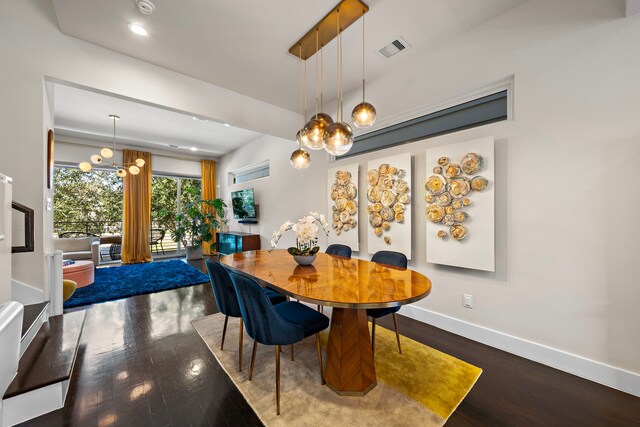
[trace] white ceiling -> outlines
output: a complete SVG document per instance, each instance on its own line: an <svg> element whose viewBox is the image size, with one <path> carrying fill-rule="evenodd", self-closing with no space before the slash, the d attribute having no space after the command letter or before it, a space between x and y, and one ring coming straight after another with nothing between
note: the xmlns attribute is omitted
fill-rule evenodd
<svg viewBox="0 0 640 427"><path fill-rule="evenodd" d="M235 0L231 1L181 0L153 0L157 11L150 17L138 12L134 0L53 0L60 29L66 34L293 111L298 111L298 60L287 52L290 46L337 4L337 0ZM110 143L114 134L109 114L122 116L117 123L117 140L120 145L195 155L189 148L196 147L199 155L211 157L221 156L259 137L257 132L230 127L211 121L197 121L189 114L74 87L55 84L55 125L57 135ZM366 43L367 79L371 81L395 67L411 66L411 58L422 55L522 4L528 0L365 0L371 9L366 18ZM361 21L343 33L344 64L344 92L359 90L361 82ZM331 112L335 103L336 50L333 42L324 49L325 111ZM399 36L408 41L412 47L386 60L375 52ZM309 110L313 110L313 96L315 63L313 58L308 63ZM147 37L135 36L126 26L131 22L141 23L151 34Z"/></svg>
<svg viewBox="0 0 640 427"><path fill-rule="evenodd" d="M60 84L54 84L54 123L57 137L65 136L108 143L113 142L113 122L108 116L114 113L122 118L116 122L116 134L118 147L129 146L169 152L177 156L184 154L212 157L219 157L261 136L261 134L201 118L195 120L191 114L173 111L133 101ZM195 147L197 152L192 152L191 147Z"/></svg>
<svg viewBox="0 0 640 427"><path fill-rule="evenodd" d="M287 50L320 19L337 4L337 0L272 0L268 1L246 0L213 1L209 0L153 0L157 11L150 17L138 12L134 0L53 0L60 29L64 33L87 41L214 84L293 111L298 111L298 61ZM445 45L447 41L473 29L522 4L528 0L364 0L371 7L366 19L367 30L366 43L367 78L371 80L397 66L410 66L412 55L423 55L429 50ZM345 92L358 89L360 84L361 38L361 23L357 22L343 34ZM324 48L326 99L330 101L335 93L335 42ZM413 47L389 59L385 59L374 52L401 35ZM151 33L147 38L134 35L126 28L129 22L141 23ZM309 74L309 88L313 87L314 61L308 62ZM128 122L123 116L123 126Z"/></svg>

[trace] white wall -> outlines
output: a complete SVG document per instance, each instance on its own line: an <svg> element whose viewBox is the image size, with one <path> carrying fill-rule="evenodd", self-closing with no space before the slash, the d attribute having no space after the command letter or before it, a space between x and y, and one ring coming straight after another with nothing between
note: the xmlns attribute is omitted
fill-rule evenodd
<svg viewBox="0 0 640 427"><path fill-rule="evenodd" d="M330 167L357 161L364 172L369 159L406 152L413 154L413 266L433 281L433 293L415 306L556 350L632 372L634 393L640 393L640 350L638 328L640 313L635 304L640 300L638 245L640 230L634 220L640 208L640 192L637 187L637 166L640 162L640 16L625 18L617 2L596 0L530 1L521 7L408 63L398 54L396 71L369 83L367 92L381 119L395 115L397 122L410 118L405 112L442 101L514 73L515 77L515 119L340 161ZM496 273L490 273L426 264L424 198L425 148L488 136L496 136ZM276 226L311 209L319 209L326 205L326 171L329 166L324 156L312 151L312 169L297 172L288 165L288 156L295 146L280 140L262 140L229 155L220 162L220 177L230 168L271 158L273 176L261 182L242 184L255 187L261 206L259 230L265 243ZM366 213L360 209L360 257L367 258ZM475 309L462 308L462 292L475 296ZM364 202L365 172L360 175L360 205ZM357 93L344 104L354 106ZM615 378L607 383L617 386Z"/></svg>
<svg viewBox="0 0 640 427"><path fill-rule="evenodd" d="M298 145L293 141L269 136L265 136L221 158L217 168L219 195L228 206L228 217L232 218L231 202L230 192L253 187L255 200L258 205L258 225L240 224L235 220L231 219L229 226L231 230L249 232L261 235L261 249L269 249L272 232L287 220L295 221L311 211L324 212L327 204L325 198L326 192L327 156L316 153L310 167L306 170L297 170L291 167L289 161L290 155ZM228 172L269 159L270 176L241 184L228 185ZM292 232L282 237L278 247L285 248L294 243ZM326 245L326 239L322 237L321 244Z"/></svg>
<svg viewBox="0 0 640 427"><path fill-rule="evenodd" d="M0 145L0 170L14 179L13 198L35 209L35 252L12 257L14 279L42 289L44 278L44 252L51 244L51 215L45 214L44 205L49 193L46 189L45 165L46 149L46 129L50 127L45 99L44 82L47 77L58 81L69 82L177 109L267 134L283 135L298 122L296 114L251 98L61 34L58 29L52 4L47 0L28 0L20 1L2 0L0 18L0 51L3 55L0 70L0 125L3 135Z"/></svg>

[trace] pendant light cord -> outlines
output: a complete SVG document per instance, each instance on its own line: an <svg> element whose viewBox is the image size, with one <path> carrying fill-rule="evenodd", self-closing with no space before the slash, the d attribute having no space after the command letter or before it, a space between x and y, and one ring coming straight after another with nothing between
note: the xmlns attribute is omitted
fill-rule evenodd
<svg viewBox="0 0 640 427"><path fill-rule="evenodd" d="M320 53L320 110L322 111L324 110L323 105L323 52L321 48Z"/></svg>
<svg viewBox="0 0 640 427"><path fill-rule="evenodd" d="M319 37L319 29L320 28L316 27L316 38L315 71L315 117L317 120L317 116L319 112L318 109L318 53L319 41L318 43Z"/></svg>
<svg viewBox="0 0 640 427"><path fill-rule="evenodd" d="M363 97L362 101L365 102L365 15L366 11L363 10L362 23L362 97Z"/></svg>
<svg viewBox="0 0 640 427"><path fill-rule="evenodd" d="M338 8L337 13L337 37L336 41L337 47L337 74L336 72L337 80L337 111L336 116L337 122L342 122L342 113L341 109L342 103L341 98L342 92L341 88L342 82L341 70L342 66L341 61L342 56L341 53L341 42L340 19L340 12Z"/></svg>
<svg viewBox="0 0 640 427"><path fill-rule="evenodd" d="M304 114L304 118L303 123L307 123L307 104L308 106L307 97L307 82L306 77L307 79L307 73L306 60L303 60L304 64Z"/></svg>
<svg viewBox="0 0 640 427"><path fill-rule="evenodd" d="M302 56L302 46L300 43L299 48L299 105L299 118L300 128L299 132L303 132L302 131L304 125L302 113L303 108L302 104L303 104L302 84L303 80L302 73L303 73ZM301 138L298 138L299 148L302 148Z"/></svg>

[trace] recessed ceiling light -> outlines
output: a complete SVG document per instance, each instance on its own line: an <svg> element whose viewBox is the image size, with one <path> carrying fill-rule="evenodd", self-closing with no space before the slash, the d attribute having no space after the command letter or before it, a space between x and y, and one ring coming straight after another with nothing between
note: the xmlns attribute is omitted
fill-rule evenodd
<svg viewBox="0 0 640 427"><path fill-rule="evenodd" d="M232 126L230 124L226 123L224 123L224 126L228 127Z"/></svg>
<svg viewBox="0 0 640 427"><path fill-rule="evenodd" d="M142 26L140 24L130 23L129 22L128 27L133 33L143 36L148 36L148 31Z"/></svg>
<svg viewBox="0 0 640 427"><path fill-rule="evenodd" d="M194 151L198 151L197 147L191 147L190 150L196 152Z"/></svg>

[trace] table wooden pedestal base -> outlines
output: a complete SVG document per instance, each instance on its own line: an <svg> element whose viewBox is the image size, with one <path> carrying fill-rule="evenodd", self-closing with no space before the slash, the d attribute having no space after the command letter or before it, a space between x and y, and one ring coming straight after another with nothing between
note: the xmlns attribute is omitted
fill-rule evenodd
<svg viewBox="0 0 640 427"><path fill-rule="evenodd" d="M324 373L326 384L339 395L364 395L376 386L377 381L371 344L370 332L368 326L368 320L365 309L333 308L330 330L327 347L327 359Z"/></svg>

